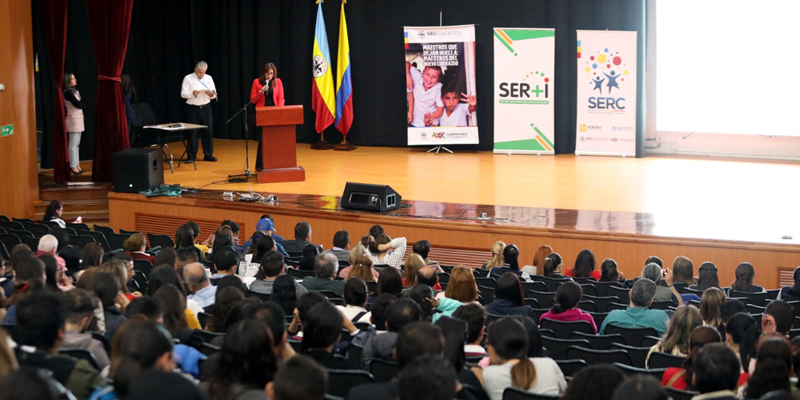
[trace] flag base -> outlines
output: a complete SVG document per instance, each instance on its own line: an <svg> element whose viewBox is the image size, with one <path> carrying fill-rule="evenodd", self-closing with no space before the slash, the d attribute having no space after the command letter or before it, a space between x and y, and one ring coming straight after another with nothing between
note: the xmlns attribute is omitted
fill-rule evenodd
<svg viewBox="0 0 800 400"><path fill-rule="evenodd" d="M342 141L341 143L334 146L334 150L337 151L352 151L356 149L357 147L345 141Z"/></svg>
<svg viewBox="0 0 800 400"><path fill-rule="evenodd" d="M319 141L311 145L311 149L318 150L326 150L334 148L334 145L325 141Z"/></svg>

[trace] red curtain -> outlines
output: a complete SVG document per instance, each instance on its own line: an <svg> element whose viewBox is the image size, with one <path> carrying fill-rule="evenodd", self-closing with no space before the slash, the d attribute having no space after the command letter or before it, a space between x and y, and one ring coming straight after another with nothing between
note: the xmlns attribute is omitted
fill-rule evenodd
<svg viewBox="0 0 800 400"><path fill-rule="evenodd" d="M112 181L113 167L113 152L129 148L128 130L120 79L128 42L134 0L86 0L95 57L99 76L95 122L94 151L92 174L94 183Z"/></svg>
<svg viewBox="0 0 800 400"><path fill-rule="evenodd" d="M42 0L42 9L45 32L45 40L50 61L51 75L56 90L52 131L54 146L54 155L53 159L55 183L66 183L68 176L68 151L65 121L65 107L63 95L61 88L64 75L67 21L67 0Z"/></svg>

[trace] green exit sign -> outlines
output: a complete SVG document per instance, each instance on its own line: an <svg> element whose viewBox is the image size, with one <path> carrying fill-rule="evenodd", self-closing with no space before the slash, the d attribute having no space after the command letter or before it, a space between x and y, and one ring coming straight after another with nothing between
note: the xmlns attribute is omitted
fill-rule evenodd
<svg viewBox="0 0 800 400"><path fill-rule="evenodd" d="M0 126L0 137L11 136L14 132L14 128L13 124L9 124L9 125Z"/></svg>

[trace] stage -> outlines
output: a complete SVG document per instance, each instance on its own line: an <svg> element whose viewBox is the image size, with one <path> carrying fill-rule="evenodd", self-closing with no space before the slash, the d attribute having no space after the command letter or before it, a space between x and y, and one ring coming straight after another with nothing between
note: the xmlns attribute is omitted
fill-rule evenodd
<svg viewBox="0 0 800 400"><path fill-rule="evenodd" d="M800 163L677 157L617 158L603 157L496 155L490 152L425 153L427 149L361 147L351 152L311 150L307 144L297 144L298 164L306 169L305 182L270 184L218 182L245 170L244 141L215 140L216 163L198 162L196 172L190 163L176 167L173 175L165 164L165 182L203 189L199 195L184 195L180 199L109 193L111 226L174 235L175 228L188 218L205 221L204 234L227 217L243 224L243 236L251 233L259 214L270 213L283 237L291 237L294 223L304 219L312 223L315 242L329 248L334 231L347 228L355 242L373 223L382 223L392 237L406 236L411 243L424 238L441 248L470 255L469 264L484 257L494 239L517 243L521 249L521 262L528 265L537 246L549 243L570 267L582 247L594 250L598 263L609 257L616 259L627 276L638 274L646 257L655 253L669 265L676 255L685 255L694 261L696 269L703 260L716 262L723 286L733 280L733 270L738 262L750 261L757 267L756 283L772 288L778 286L779 269L791 270L800 264L800 212L796 211L794 183L800 181ZM337 205L346 181L390 185L414 206L385 215L338 210ZM249 192L250 188L255 192L278 195L281 201L274 205L225 201L217 191ZM254 163L255 142L250 142L252 172ZM475 220L484 211L492 221ZM172 149L176 156L182 152L178 143Z"/></svg>

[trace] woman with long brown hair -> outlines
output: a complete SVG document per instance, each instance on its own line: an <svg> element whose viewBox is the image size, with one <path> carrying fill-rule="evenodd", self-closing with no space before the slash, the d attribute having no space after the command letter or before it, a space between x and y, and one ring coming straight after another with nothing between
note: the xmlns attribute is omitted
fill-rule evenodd
<svg viewBox="0 0 800 400"><path fill-rule="evenodd" d="M282 82L278 75L276 66L272 63L266 63L262 69L261 75L253 81L251 89L251 102L257 106L274 107L280 107L285 105L284 90ZM256 170L259 171L263 168L261 135L255 131L258 142L256 157Z"/></svg>

